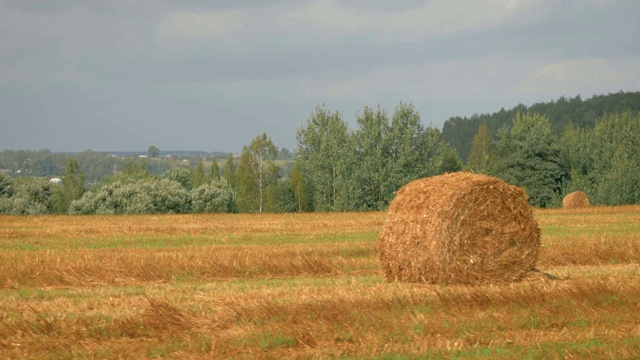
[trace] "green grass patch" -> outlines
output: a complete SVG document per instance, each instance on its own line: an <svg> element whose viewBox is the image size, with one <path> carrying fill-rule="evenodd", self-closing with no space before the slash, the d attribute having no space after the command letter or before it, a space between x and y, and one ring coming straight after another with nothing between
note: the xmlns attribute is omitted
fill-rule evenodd
<svg viewBox="0 0 640 360"><path fill-rule="evenodd" d="M377 239L377 233L372 232L364 233L334 234L313 234L309 235L291 234L249 234L225 236L215 235L187 235L175 236L171 235L102 237L102 238L85 237L62 239L41 239L37 238L23 239L0 240L0 251L31 251L54 250L91 249L158 249L181 248L199 246L229 246L242 245L269 246L299 244L317 244L346 243L367 241L372 242ZM367 255L367 252L361 252L359 256Z"/></svg>

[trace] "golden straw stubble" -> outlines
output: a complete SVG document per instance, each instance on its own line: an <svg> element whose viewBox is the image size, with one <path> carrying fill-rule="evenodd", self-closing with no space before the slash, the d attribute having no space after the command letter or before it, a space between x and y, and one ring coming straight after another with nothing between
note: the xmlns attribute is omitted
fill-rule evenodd
<svg viewBox="0 0 640 360"><path fill-rule="evenodd" d="M576 191L566 195L563 199L563 208L569 209L586 208L590 206L590 202L588 196L584 192L580 191Z"/></svg>
<svg viewBox="0 0 640 360"><path fill-rule="evenodd" d="M386 281L401 281L440 284L462 284L471 285L508 283L520 281L535 269L540 245L540 231L524 190L492 177L464 172L458 172L416 180L401 188L390 205L386 219L378 238L377 252Z"/></svg>

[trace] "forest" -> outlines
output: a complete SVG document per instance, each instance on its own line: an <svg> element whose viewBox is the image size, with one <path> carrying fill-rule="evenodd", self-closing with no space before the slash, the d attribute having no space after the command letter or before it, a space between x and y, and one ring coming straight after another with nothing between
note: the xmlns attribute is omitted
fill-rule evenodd
<svg viewBox="0 0 640 360"><path fill-rule="evenodd" d="M384 211L399 188L411 180L461 170L487 174L524 188L532 205L540 208L559 207L564 195L577 190L585 191L594 205L640 204L640 92L620 92L582 100L579 96L528 106L520 105L491 114L475 115L470 118L451 117L441 129L424 125L419 112L413 104L400 102L391 114L379 107L366 107L352 119L347 119L338 111L318 105L296 132L297 147L292 151L278 148L265 132L256 136L240 155L199 153L160 156L160 150L151 145L148 151L129 155L98 153L89 150L79 153L53 153L47 150L4 150L0 155L0 214L121 214L162 213L241 212Z"/></svg>
<svg viewBox="0 0 640 360"><path fill-rule="evenodd" d="M619 92L614 94L596 95L584 101L579 95L573 98L561 97L554 101L537 103L528 107L522 104L507 110L502 108L497 112L490 114L476 114L470 117L452 117L444 123L442 131L444 139L455 147L463 159L467 159L472 143L473 138L481 124L486 123L495 140L498 131L502 126L510 124L517 112L524 113L535 113L546 116L551 122L553 132L556 136L560 136L568 124L581 129L593 129L597 121L607 114L618 114L626 110L636 113L640 111L640 92Z"/></svg>

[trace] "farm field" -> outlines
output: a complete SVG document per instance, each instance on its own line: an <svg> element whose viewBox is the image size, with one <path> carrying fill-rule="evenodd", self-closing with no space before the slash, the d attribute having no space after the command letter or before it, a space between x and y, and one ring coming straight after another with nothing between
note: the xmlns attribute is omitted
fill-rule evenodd
<svg viewBox="0 0 640 360"><path fill-rule="evenodd" d="M585 358L640 358L640 205L569 210L555 209L534 211L542 231L542 245L536 273L520 283L503 286L442 286L383 282L374 248L386 214L382 213L231 214L115 216L0 216L0 359L38 358L53 359L101 358L108 359L168 358L237 359L371 359L457 358L464 359Z"/></svg>

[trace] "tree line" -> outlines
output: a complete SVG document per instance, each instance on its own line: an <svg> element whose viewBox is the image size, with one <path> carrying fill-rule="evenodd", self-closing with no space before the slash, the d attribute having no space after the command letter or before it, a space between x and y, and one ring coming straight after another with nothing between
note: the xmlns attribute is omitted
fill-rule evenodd
<svg viewBox="0 0 640 360"><path fill-rule="evenodd" d="M568 125L581 129L593 129L599 119L609 114L618 114L624 111L630 111L634 113L640 112L640 92L620 92L604 95L596 95L584 101L579 95L573 98L561 97L555 101L536 103L528 107L522 104L507 110L503 108L491 114L476 114L470 117L451 117L443 125L442 132L443 138L455 148L463 159L467 159L471 148L473 138L481 125L486 123L491 134L495 139L498 130L503 126L511 124L517 113L527 113L543 115L550 119L552 132L559 137Z"/></svg>
<svg viewBox="0 0 640 360"><path fill-rule="evenodd" d="M0 213L21 214L125 214L148 213L357 211L378 211L386 209L397 190L411 180L461 170L487 174L524 188L533 206L544 207L560 206L563 195L576 190L585 191L595 205L640 204L640 143L637 135L640 131L640 114L631 108L599 117L592 127L567 123L558 135L554 129L554 123L548 115L529 111L516 111L511 119L492 132L487 121L480 123L469 143L469 151L464 159L438 128L424 126L419 113L412 104L400 102L391 115L381 108L366 107L356 115L353 130L340 112L317 106L296 134L297 146L292 155L287 149L279 150L265 132L244 147L239 157L229 154L226 159L205 162L201 155L188 164L152 161L148 159L127 159L122 169L97 182L88 183L80 162L82 155L68 158L60 185L45 178L0 176ZM293 158L282 164L282 153Z"/></svg>
<svg viewBox="0 0 640 360"><path fill-rule="evenodd" d="M498 130L494 141L486 123L482 124L474 138L466 166L469 170L496 176L510 183L523 187L529 196L532 204L540 207L559 206L563 196L574 191L582 191L586 193L593 204L611 205L640 204L640 143L637 138L640 131L640 114L625 111L618 114L607 115L597 120L593 129L582 129L569 123L559 137L554 134L549 119L541 114L517 113L512 123L503 126Z"/></svg>

